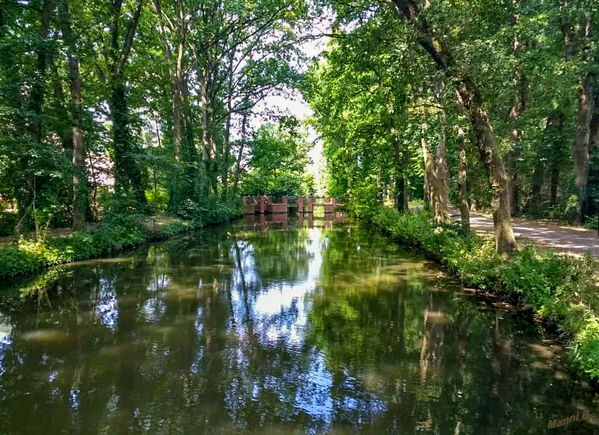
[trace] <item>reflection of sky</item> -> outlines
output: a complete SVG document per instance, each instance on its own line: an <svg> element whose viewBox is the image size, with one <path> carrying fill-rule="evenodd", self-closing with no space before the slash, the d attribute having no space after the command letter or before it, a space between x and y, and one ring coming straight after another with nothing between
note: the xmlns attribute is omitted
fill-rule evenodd
<svg viewBox="0 0 599 435"><path fill-rule="evenodd" d="M159 322L161 318L166 312L167 308L165 303L163 299L158 297L154 298L151 298L145 301L143 305L142 310L144 318L147 322L154 323Z"/></svg>
<svg viewBox="0 0 599 435"><path fill-rule="evenodd" d="M194 322L194 329L195 329L198 336L202 335L203 329L203 314L204 312L202 307L198 307L197 312L196 318Z"/></svg>
<svg viewBox="0 0 599 435"><path fill-rule="evenodd" d="M326 248L327 240L318 228L310 229L305 247L309 270L296 281L273 280L272 284L264 285L256 265L253 247L249 242L239 242L241 271L237 265L232 278L232 302L235 325L244 325L246 321L251 321L253 329L238 326L235 331L241 343L248 341L248 334L253 333L258 337L262 346L281 346L293 352L308 352L307 364L275 374L266 374L248 384L243 380L246 376L234 380L226 394L229 413L235 420L236 409L241 406L244 399L259 400L261 390L267 390L279 397L280 402L293 404L293 414L306 413L317 422L318 426L330 426L338 413L345 414L361 413L372 416L385 410L386 404L375 396L364 392L346 372L346 380L339 386L334 386L333 375L327 369L324 354L317 349L304 347L304 337L311 305L308 297L316 288L321 275L322 253ZM243 374L248 368L248 357L241 346L236 348L235 358L236 370ZM243 287L244 282L248 292L249 313L245 311ZM230 254L236 259L237 254L234 246ZM296 391L292 396L288 396L288 391ZM290 415L280 415L286 419Z"/></svg>
<svg viewBox="0 0 599 435"><path fill-rule="evenodd" d="M302 380L300 388L296 394L294 406L304 411L312 417L320 420L328 425L333 422L334 414L334 404L331 395L331 388L333 384L333 378L331 374L327 369L323 355L320 352L310 363L310 367L305 379Z"/></svg>
<svg viewBox="0 0 599 435"><path fill-rule="evenodd" d="M291 282L277 281L268 286L262 287L260 277L256 268L251 245L245 245L241 257L241 264L246 285L250 288L260 288L260 291L251 305L251 312L249 316L257 326L261 325L260 335L265 344L281 342L295 346L302 344L309 308L305 304L305 296L313 291L319 279L322 262L321 231L315 228L310 230L308 239L306 243L306 254L308 258L308 273L302 280ZM234 279L235 288L242 291L240 274L237 269ZM237 305L243 296L238 293L233 302ZM243 308L238 311L243 312Z"/></svg>
<svg viewBox="0 0 599 435"><path fill-rule="evenodd" d="M69 396L70 396L70 403L72 408L74 409L78 409L79 407L79 397L80 393L79 389L75 388L71 388Z"/></svg>
<svg viewBox="0 0 599 435"><path fill-rule="evenodd" d="M12 341L11 334L12 328L10 324L2 322L2 318L0 316L0 379L5 371L4 363L4 359L6 351L11 347Z"/></svg>
<svg viewBox="0 0 599 435"><path fill-rule="evenodd" d="M161 274L156 276L156 278L151 281L147 287L148 292L155 293L152 298L146 300L142 307L141 313L145 321L152 323L157 323L166 312L167 308L162 295L156 293L158 290L165 289L171 280L168 276Z"/></svg>
<svg viewBox="0 0 599 435"><path fill-rule="evenodd" d="M150 283L147 287L147 290L153 292L159 289L163 289L167 287L170 281L170 279L167 275L160 274L153 280Z"/></svg>
<svg viewBox="0 0 599 435"><path fill-rule="evenodd" d="M97 315L103 325L112 330L115 330L118 318L118 310L117 295L113 283L104 278L100 278L99 283L100 287L100 291L98 303L96 310Z"/></svg>
<svg viewBox="0 0 599 435"><path fill-rule="evenodd" d="M326 362L323 354L319 352L312 356L308 370L297 381L299 388L295 396L294 406L328 426L332 423L334 419L344 414L359 414L361 419L371 418L387 409L386 404L375 395L365 392L348 373L344 373L346 377L338 386L334 386L332 374L326 368Z"/></svg>

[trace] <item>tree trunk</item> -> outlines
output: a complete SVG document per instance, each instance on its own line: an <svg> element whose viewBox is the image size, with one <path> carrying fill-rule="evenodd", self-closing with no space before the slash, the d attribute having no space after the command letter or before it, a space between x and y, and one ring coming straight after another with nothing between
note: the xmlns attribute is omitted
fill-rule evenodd
<svg viewBox="0 0 599 435"><path fill-rule="evenodd" d="M559 178L560 172L558 164L553 164L551 169L550 190L550 204L553 206L557 205L557 196L559 184Z"/></svg>
<svg viewBox="0 0 599 435"><path fill-rule="evenodd" d="M543 199L543 195L542 188L544 184L545 180L545 165L543 161L538 161L533 170L531 184L531 195L527 207L529 210L538 208L542 203Z"/></svg>
<svg viewBox="0 0 599 435"><path fill-rule="evenodd" d="M404 213L408 211L406 194L405 189L405 176L406 168L404 168L404 161L400 147L399 141L395 124L395 120L392 115L390 118L390 131L394 162L395 166L395 182L394 193L396 209L400 212Z"/></svg>
<svg viewBox="0 0 599 435"><path fill-rule="evenodd" d="M227 113L226 118L225 126L224 145L220 172L223 186L223 197L227 197L228 187L229 161L229 157L231 145L231 131L232 109L232 99L234 75L233 66L235 50L232 50L228 60L228 94L226 106Z"/></svg>
<svg viewBox="0 0 599 435"><path fill-rule="evenodd" d="M434 203L434 212L435 220L440 223L449 221L448 204L448 170L446 156L446 119L445 110L442 108L438 115L439 121L439 141L435 157L435 181L436 185L434 190L437 197ZM441 83L435 91L438 104L442 105L442 96L443 86Z"/></svg>
<svg viewBox="0 0 599 435"><path fill-rule="evenodd" d="M587 199L585 209L586 215L591 216L597 215L598 211L599 189L599 109L599 105L595 104L595 110L591 121L590 130L589 152L590 158L587 191ZM596 87L595 92L595 101L599 101L599 87Z"/></svg>
<svg viewBox="0 0 599 435"><path fill-rule="evenodd" d="M587 201L587 188L589 169L589 162L590 158L589 151L591 139L591 121L593 116L595 103L594 99L595 85L595 75L594 71L589 71L581 80L581 85L578 94L578 118L576 126L576 133L574 145L574 166L575 182L578 196L577 213L576 219L579 224L583 222L585 211L585 205ZM591 65L594 59L591 48L592 46L592 28L593 24L590 8L587 13L584 38L583 56L586 63Z"/></svg>
<svg viewBox="0 0 599 435"><path fill-rule="evenodd" d="M445 159L445 140L444 128L441 127L439 138L439 144L436 155L431 152L425 135L428 126L425 122L422 126L423 133L421 141L424 159L425 183L428 198L433 214L433 218L436 223L443 223L448 221L449 217L447 209L448 202L447 189L447 169Z"/></svg>
<svg viewBox="0 0 599 435"><path fill-rule="evenodd" d="M510 135L511 148L507 157L508 189L508 193L512 215L517 215L520 210L520 199L518 181L518 171L517 162L520 152L520 145L522 133L518 125L520 117L526 106L526 83L524 75L519 63L519 58L521 43L517 32L516 31L512 43L512 53L516 60L516 64L513 71L513 84L515 93L514 100L509 112L509 116L512 123L512 129ZM517 27L520 22L520 16L517 10L513 17L512 26ZM520 0L512 0L513 6L517 9L519 8Z"/></svg>
<svg viewBox="0 0 599 435"><path fill-rule="evenodd" d="M210 101L209 82L210 68L209 56L207 53L207 59L200 77L201 116L202 140L202 159L207 179L207 185L203 186L203 194L208 195L208 189L211 183L212 172L211 161L212 154L211 150L210 125L210 109L211 105Z"/></svg>
<svg viewBox="0 0 599 435"><path fill-rule="evenodd" d="M41 21L39 35L36 48L37 64L36 75L32 84L31 89L29 108L32 118L30 124L30 131L32 142L40 142L43 135L43 107L45 95L46 70L47 68L49 51L48 46L49 29L53 6L53 0L44 0L42 6L40 21Z"/></svg>
<svg viewBox="0 0 599 435"><path fill-rule="evenodd" d="M400 198L400 202L401 202L405 211L409 211L409 184L408 169L410 161L410 158L408 146L406 145L402 151L403 168L402 181L402 190Z"/></svg>
<svg viewBox="0 0 599 435"><path fill-rule="evenodd" d="M546 141L551 144L550 153L550 202L554 207L557 203L557 199L559 186L559 178L563 162L564 152L562 148L563 146L562 131L564 119L564 115L562 111L558 109L548 117L546 129Z"/></svg>
<svg viewBox="0 0 599 435"><path fill-rule="evenodd" d="M486 111L484 110L480 94L469 78L466 69L456 65L451 52L433 31L422 11L422 4L416 0L393 0L398 12L402 17L414 30L417 41L429 54L439 70L444 72L455 80L457 92L468 114L476 136L480 156L488 175L490 185L494 197L492 203L495 231L496 251L504 255L509 255L516 246L512 225L508 191L507 186L508 182L502 159L497 146L494 132Z"/></svg>
<svg viewBox="0 0 599 435"><path fill-rule="evenodd" d="M461 218L461 225L465 232L470 232L470 217L468 196L467 181L468 172L467 171L467 160L465 146L465 135L464 130L460 127L458 134L458 150L459 154L458 175L459 206Z"/></svg>
<svg viewBox="0 0 599 435"><path fill-rule="evenodd" d="M574 162L575 182L578 196L577 217L577 222L581 223L584 216L584 206L586 199L589 165L589 157L590 127L594 103L594 76L589 72L584 80L578 96L578 104L579 110L574 148Z"/></svg>
<svg viewBox="0 0 599 435"><path fill-rule="evenodd" d="M507 172L509 174L508 191L509 199L511 210L512 215L517 216L519 213L519 193L518 178L517 165L518 151L515 149L511 149L508 153L506 162ZM513 141L511 146L517 146Z"/></svg>
<svg viewBox="0 0 599 435"><path fill-rule="evenodd" d="M425 121L421 127L422 134L421 141L421 145L423 154L424 174L424 196L425 204L427 208L432 209L432 202L433 200L432 189L434 173L434 165L432 156L430 152L428 143L426 137L426 133L428 129L428 125Z"/></svg>
<svg viewBox="0 0 599 435"><path fill-rule="evenodd" d="M246 140L246 131L247 127L248 117L247 111L244 111L243 116L241 130L241 135L240 146L237 157L235 167L236 167L234 175L233 191L233 195L237 194L239 178L240 178L241 165L241 161L243 154L245 144Z"/></svg>
<svg viewBox="0 0 599 435"><path fill-rule="evenodd" d="M173 55L173 51L165 30L161 6L159 0L154 0L154 8L157 15L158 15L159 31L163 46L165 58L169 67L169 73L171 96L171 105L173 125L172 136L173 134L173 163L169 185L169 195L168 210L173 213L177 208L179 204L179 169L181 157L182 129L181 102L181 86L183 70L183 50L185 43L185 25L183 17L182 3L178 1L179 7L178 14L176 22L178 26L177 31L179 39L176 62L175 66L172 61Z"/></svg>
<svg viewBox="0 0 599 435"><path fill-rule="evenodd" d="M110 28L112 63L110 67L111 95L109 104L113 123L114 158L115 166L115 192L121 196L132 190L136 202L145 210L147 204L141 171L137 165L134 153L133 139L129 127L129 118L127 104L126 87L124 75L124 69L131 50L143 4L143 0L139 0L130 22L123 46L120 48L119 37L119 23L121 16L122 0L112 0L111 5L111 24Z"/></svg>
<svg viewBox="0 0 599 435"><path fill-rule="evenodd" d="M72 120L71 124L72 132L72 157L73 173L72 177L73 191L73 197L72 226L73 230L82 230L85 226L85 216L87 204L86 198L87 196L85 158L84 134L81 128L81 112L82 108L81 79L79 68L79 62L76 56L75 40L73 36L71 22L68 0L61 0L60 9L62 25L62 31L67 47L67 59L69 70L70 87L70 92L72 104L71 115Z"/></svg>
<svg viewBox="0 0 599 435"><path fill-rule="evenodd" d="M476 136L480 156L489 177L490 186L493 192L492 204L496 248L497 252L508 256L516 246L511 220L509 197L507 186L508 182L502 159L496 143L495 135L486 112L482 107L480 96L473 89L469 82L463 81L458 87L458 93L470 117Z"/></svg>
<svg viewBox="0 0 599 435"><path fill-rule="evenodd" d="M185 146L185 154L186 162L185 166L186 182L186 197L196 199L201 186L205 181L205 174L201 165L198 168L198 152L195 144L194 121L194 115L191 108L190 101L190 95L187 78L184 75L181 86L183 108L182 106Z"/></svg>

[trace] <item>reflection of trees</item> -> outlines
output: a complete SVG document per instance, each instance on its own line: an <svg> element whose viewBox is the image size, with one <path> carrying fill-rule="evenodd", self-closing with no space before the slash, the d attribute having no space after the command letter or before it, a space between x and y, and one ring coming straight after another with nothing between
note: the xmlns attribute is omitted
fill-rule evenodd
<svg viewBox="0 0 599 435"><path fill-rule="evenodd" d="M566 394L567 384L556 382L553 370L539 370L538 357L526 349L528 340L539 340L539 333L531 326L505 318L510 315L495 310L483 311L479 304L449 292L436 290L437 282L425 277L417 263L411 263L415 269L397 274L395 281L378 279L380 274L386 274L388 261L402 261L399 253L390 252L375 238L365 240L357 229L351 237L344 237L338 232L327 234L328 244L324 256L320 292L314 296L307 341L323 351L327 367L334 380L353 379L357 390L384 404L386 409L377 413L373 429L412 433L417 430L427 430L437 433L513 433L525 428L544 428L560 406L569 406L561 399L566 395L572 400L572 391ZM534 390L536 397L552 397L553 406L537 401L531 403L531 394ZM349 270L353 271L352 279L338 279ZM571 409L556 412L560 415L574 414ZM346 418L351 421L362 416L360 412Z"/></svg>
<svg viewBox="0 0 599 435"><path fill-rule="evenodd" d="M309 240L309 230L296 230L281 232L277 231L248 234L246 240L251 243L255 263L255 267L266 284L274 280L279 281L296 281L306 278L307 268L309 257L306 250L307 244Z"/></svg>
<svg viewBox="0 0 599 435"><path fill-rule="evenodd" d="M251 234L236 233L229 227L215 228L161 244L138 249L125 257L65 268L61 273L20 281L19 288L43 288L42 298L33 290L22 301L3 304L9 335L0 342L0 432L59 432L68 426L71 432L135 431L158 432L276 428L296 425L317 430L332 428L359 430L366 424L372 431L413 432L419 428L439 433L509 432L546 425L548 419L571 415L572 402L583 404L583 392L567 391L571 383L554 380L555 370L545 368L556 361L546 348L528 346L528 340L540 337L534 327L512 322L493 309L485 311L478 304L440 288L420 262L387 245L386 240L354 227L344 226L337 230L310 230ZM532 392L545 401L531 403Z"/></svg>

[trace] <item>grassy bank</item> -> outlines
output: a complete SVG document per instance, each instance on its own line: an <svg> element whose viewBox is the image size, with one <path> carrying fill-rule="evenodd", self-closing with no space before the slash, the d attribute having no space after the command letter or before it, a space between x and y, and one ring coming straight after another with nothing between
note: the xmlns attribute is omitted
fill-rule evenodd
<svg viewBox="0 0 599 435"><path fill-rule="evenodd" d="M595 260L590 256L580 259L528 245L515 252L511 258L504 259L494 253L494 244L463 233L457 225L435 226L428 214L423 212L403 215L394 210L382 206L361 214L360 218L378 226L400 244L419 249L429 257L441 263L466 286L505 295L512 302L521 306L527 304L548 323L554 325L567 343L573 363L596 382L599 381L599 292L594 278Z"/></svg>
<svg viewBox="0 0 599 435"><path fill-rule="evenodd" d="M206 211L189 220L171 219L164 225L154 225L153 221L145 216L131 215L114 215L107 218L93 230L76 232L68 235L48 238L42 243L31 240L21 239L13 244L0 248L0 279L33 272L46 267L105 255L145 242L165 239L173 235L213 224L223 223L241 215L241 207L225 205L221 205L213 210Z"/></svg>

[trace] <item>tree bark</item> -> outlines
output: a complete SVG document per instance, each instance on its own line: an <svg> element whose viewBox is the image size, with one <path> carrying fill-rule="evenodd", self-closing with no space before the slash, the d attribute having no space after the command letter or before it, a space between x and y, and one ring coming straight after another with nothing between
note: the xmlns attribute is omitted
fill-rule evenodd
<svg viewBox="0 0 599 435"><path fill-rule="evenodd" d="M447 209L448 202L447 191L447 170L445 160L445 136L444 129L442 126L439 135L439 144L436 155L432 153L425 135L428 128L428 124L423 122L422 129L422 135L421 142L424 160L425 182L428 200L433 213L433 218L436 223L443 223L448 221L449 217Z"/></svg>
<svg viewBox="0 0 599 435"><path fill-rule="evenodd" d="M228 93L226 107L227 112L225 124L225 130L223 152L220 171L223 187L223 197L227 197L228 187L229 161L229 157L231 146L231 132L232 110L232 102L233 86L234 74L233 65L235 53L235 50L231 50L228 61Z"/></svg>
<svg viewBox="0 0 599 435"><path fill-rule="evenodd" d="M590 126L594 102L593 90L594 86L594 78L591 74L587 74L578 95L578 104L579 110L574 147L574 162L575 182L577 190L578 199L577 214L577 222L581 223L584 216L584 204L586 199L589 165Z"/></svg>
<svg viewBox="0 0 599 435"><path fill-rule="evenodd" d="M489 178L490 186L493 192L492 208L494 221L496 251L504 255L510 255L516 245L511 220L509 197L507 186L508 182L503 163L496 141L495 134L488 116L484 109L479 91L469 77L466 70L455 64L452 54L442 41L435 35L421 11L421 2L414 0L393 0L399 14L413 29L418 42L429 54L439 70L444 72L454 79L459 98L468 114L476 136L479 153Z"/></svg>
<svg viewBox="0 0 599 435"><path fill-rule="evenodd" d="M533 170L531 184L531 196L526 208L531 208L535 209L539 207L542 203L543 199L543 194L542 190L545 180L545 164L541 161L537 161L535 166Z"/></svg>
<svg viewBox="0 0 599 435"><path fill-rule="evenodd" d="M461 218L461 223L463 230L470 233L470 218L467 183L468 172L467 169L467 159L465 147L465 132L461 127L458 132L458 150L459 154L458 175L458 180L459 206Z"/></svg>
<svg viewBox="0 0 599 435"><path fill-rule="evenodd" d="M519 146L521 141L522 133L518 125L519 120L522 113L525 109L526 101L526 84L523 72L519 63L519 58L521 43L518 33L516 30L512 44L512 51L513 55L516 59L516 64L513 71L513 84L515 93L514 100L509 112L509 116L512 123L512 129L510 135L511 148L507 156L508 188L508 192L512 215L517 215L520 210L520 200L518 180L518 172L517 161L520 153ZM512 21L512 26L517 27L520 22L520 16L517 10ZM512 0L513 6L517 9L519 8L520 0Z"/></svg>
<svg viewBox="0 0 599 435"><path fill-rule="evenodd" d="M163 47L165 58L168 63L171 95L171 106L173 125L172 133L173 137L173 163L169 188L169 194L168 211L173 212L177 209L179 202L179 169L181 157L182 129L181 102L181 85L183 78L183 50L185 43L185 25L183 14L181 1L178 1L177 26L176 32L179 39L175 65L173 65L173 50L166 33L161 5L159 0L154 0L154 8L158 17L159 31Z"/></svg>
<svg viewBox="0 0 599 435"><path fill-rule="evenodd" d="M394 162L395 166L395 182L394 193L396 209L400 212L404 213L408 211L408 203L405 189L406 169L404 166L405 160L402 155L402 151L400 147L399 139L397 133L394 116L390 116L390 131Z"/></svg>
<svg viewBox="0 0 599 435"><path fill-rule="evenodd" d="M246 141L246 134L248 118L248 114L247 111L244 111L242 120L241 133L240 147L238 153L235 166L236 167L234 175L233 191L233 195L236 195L238 190L238 183L240 178L241 164L244 148Z"/></svg>
<svg viewBox="0 0 599 435"><path fill-rule="evenodd" d="M111 80L111 95L109 104L113 122L114 159L115 163L115 190L118 195L123 195L129 191L133 192L136 202L144 209L147 204L141 171L137 165L134 153L133 139L129 127L129 120L124 69L131 50L143 4L143 0L139 0L129 25L122 48L119 42L119 27L123 0L112 0L111 5L111 23L110 27L112 62L110 66Z"/></svg>
<svg viewBox="0 0 599 435"><path fill-rule="evenodd" d="M432 200L433 202L432 188L434 173L433 160L426 137L426 133L428 130L428 125L425 121L421 126L421 131L422 135L421 140L421 145L423 154L424 176L424 196L425 204L427 208L432 209Z"/></svg>
<svg viewBox="0 0 599 435"><path fill-rule="evenodd" d="M85 226L85 216L87 204L86 198L87 194L86 181L84 134L81 128L82 116L82 105L81 78L79 68L79 62L76 56L75 40L72 32L71 19L68 0L62 0L60 4L60 10L63 36L67 47L67 61L69 69L69 77L70 81L69 86L72 105L71 114L72 144L72 177L73 193L72 230L82 230Z"/></svg>
<svg viewBox="0 0 599 435"><path fill-rule="evenodd" d="M446 118L445 109L443 108L438 112L439 126L439 141L435 156L435 178L436 186L435 188L437 197L434 203L434 210L435 220L440 223L449 221L448 204L448 169L446 157L446 144L447 140L446 133ZM443 105L442 101L443 85L441 82L435 91L435 96L437 103L441 106Z"/></svg>
<svg viewBox="0 0 599 435"><path fill-rule="evenodd" d="M402 169L403 167L402 182L402 192L400 200L402 204L405 211L409 211L409 201L410 197L409 192L409 182L408 171L410 162L410 158L409 149L407 144L403 147L402 154L402 158L403 162Z"/></svg>
<svg viewBox="0 0 599 435"><path fill-rule="evenodd" d="M204 184L205 174L202 165L198 166L198 152L195 144L194 119L194 114L191 107L190 100L190 93L188 85L188 78L184 76L181 84L182 98L182 109L185 145L185 152L186 162L185 167L187 196L195 199L200 190L200 186Z"/></svg>
<svg viewBox="0 0 599 435"><path fill-rule="evenodd" d="M584 209L587 198L587 187L589 167L589 149L591 138L591 122L594 110L594 106L595 76L593 72L587 72L581 81L581 85L578 94L578 118L576 126L576 133L574 145L574 167L575 181L578 199L577 214L576 218L577 222L581 223L584 217ZM586 62L590 63L592 59L591 49L592 23L590 11L586 19L585 35L585 45L583 52Z"/></svg>
<svg viewBox="0 0 599 435"><path fill-rule="evenodd" d="M206 53L205 65L200 72L200 87L201 109L202 146L202 159L207 179L207 185L203 186L203 194L208 195L208 189L211 184L212 172L211 162L212 156L210 132L210 112L211 106L209 85L210 87L210 73L211 69L210 58L210 54Z"/></svg>
<svg viewBox="0 0 599 435"><path fill-rule="evenodd" d="M586 213L589 217L598 214L599 186L599 109L598 104L595 104L595 110L591 120L590 131L589 153L590 157L588 180L587 190ZM596 87L595 92L595 102L599 101L599 87Z"/></svg>
<svg viewBox="0 0 599 435"><path fill-rule="evenodd" d="M458 87L458 93L470 117L476 136L480 156L489 178L490 186L493 192L492 206L495 234L496 252L506 255L511 254L516 245L512 224L508 190L507 186L508 182L502 159L497 146L494 132L487 114L482 107L482 103L479 94L472 90L472 86L467 81L461 83Z"/></svg>
<svg viewBox="0 0 599 435"><path fill-rule="evenodd" d="M557 203L559 184L559 180L562 164L563 147L561 131L563 127L564 117L563 112L558 109L548 117L546 131L548 140L551 144L550 173L550 202L554 207ZM540 198L539 203L543 202Z"/></svg>

